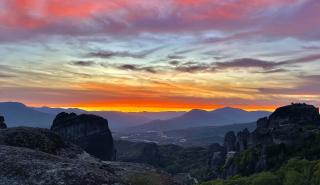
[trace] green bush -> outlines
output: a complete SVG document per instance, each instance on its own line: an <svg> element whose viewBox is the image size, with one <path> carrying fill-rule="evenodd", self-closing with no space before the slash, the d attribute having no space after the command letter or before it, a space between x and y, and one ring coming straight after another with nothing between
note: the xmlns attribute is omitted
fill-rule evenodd
<svg viewBox="0 0 320 185"><path fill-rule="evenodd" d="M291 170L287 172L285 177L283 185L308 185L310 184L306 182L307 180L308 179L304 179L302 174L296 171L292 170Z"/></svg>
<svg viewBox="0 0 320 185"><path fill-rule="evenodd" d="M251 178L251 184L254 185L281 185L281 181L280 181L279 177L278 177L272 173L270 172L263 172L256 175L253 175Z"/></svg>
<svg viewBox="0 0 320 185"><path fill-rule="evenodd" d="M131 176L130 175L128 182L132 185L161 185L161 180L159 175L152 175L154 174L147 175L143 174L139 175L140 174L136 174Z"/></svg>
<svg viewBox="0 0 320 185"><path fill-rule="evenodd" d="M320 161L310 161L306 160L290 159L287 164L283 166L278 170L274 172L263 172L252 175L247 177L237 176L232 177L226 180L215 180L203 183L200 185L320 185Z"/></svg>

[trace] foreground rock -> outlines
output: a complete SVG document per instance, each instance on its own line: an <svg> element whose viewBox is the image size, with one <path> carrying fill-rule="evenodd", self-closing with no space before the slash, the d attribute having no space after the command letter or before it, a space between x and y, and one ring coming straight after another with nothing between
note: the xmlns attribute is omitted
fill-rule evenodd
<svg viewBox="0 0 320 185"><path fill-rule="evenodd" d="M64 140L69 141L77 145L78 145L90 154L100 159L105 160L112 160L114 156L114 148L113 139L110 130L108 126L108 121L101 117L93 115L77 115L73 113L70 114L66 113L60 113L55 118L51 127L51 130L61 136Z"/></svg>
<svg viewBox="0 0 320 185"><path fill-rule="evenodd" d="M87 157L87 160L91 160L95 159L88 154L82 149L78 146L65 142L61 137L47 129L27 127L15 127L17 128L0 129L0 145L5 145L9 146L22 147L44 152L50 154L74 159Z"/></svg>
<svg viewBox="0 0 320 185"><path fill-rule="evenodd" d="M112 168L107 165L96 163L91 163L80 160L75 160L64 158L46 153L25 148L0 145L0 185L10 185L14 184L25 185L55 185L59 184L70 185L125 185L121 179L121 178L114 174Z"/></svg>
<svg viewBox="0 0 320 185"><path fill-rule="evenodd" d="M64 141L60 136L47 129L21 127L0 130L0 185L55 185L59 184L70 185L140 185L148 184L153 185L185 185L184 181L167 173L150 166L141 164L114 162L109 162L101 161L91 156L79 147Z"/></svg>
<svg viewBox="0 0 320 185"><path fill-rule="evenodd" d="M4 121L4 117L2 116L0 116L0 129L4 129L8 127L7 126Z"/></svg>

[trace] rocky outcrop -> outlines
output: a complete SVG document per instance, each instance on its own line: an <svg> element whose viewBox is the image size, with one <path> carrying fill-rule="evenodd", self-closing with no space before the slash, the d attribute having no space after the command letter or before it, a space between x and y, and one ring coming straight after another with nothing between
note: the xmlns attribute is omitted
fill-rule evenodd
<svg viewBox="0 0 320 185"><path fill-rule="evenodd" d="M88 154L82 149L80 147L64 141L61 137L47 129L27 127L14 127L16 128L0 129L0 145L5 145L10 146L27 148L38 151L44 152L49 154L56 155L62 157L74 159L82 158L83 160L86 156L88 161L95 159Z"/></svg>
<svg viewBox="0 0 320 185"><path fill-rule="evenodd" d="M140 164L116 162L111 162L101 161L91 156L78 146L69 143L65 141L58 135L47 129L22 127L17 128L1 129L0 134L0 185L7 185L17 184L22 185L54 185L58 184L71 185L124 185L147 184L170 185L185 185L184 180L173 176L163 171L148 165Z"/></svg>
<svg viewBox="0 0 320 185"><path fill-rule="evenodd" d="M122 179L113 172L113 168L104 164L94 163L90 163L83 160L77 160L64 158L39 151L26 148L8 146L0 145L0 185L10 185L14 184L25 185L55 185L59 184L70 185L125 185Z"/></svg>
<svg viewBox="0 0 320 185"><path fill-rule="evenodd" d="M85 151L94 156L100 159L105 160L112 160L114 156L114 147L113 140L110 129L109 129L107 120L99 116L82 114L83 115L77 115L74 113L60 113L55 118L51 127L51 130L61 136L63 139L73 143L82 147Z"/></svg>
<svg viewBox="0 0 320 185"><path fill-rule="evenodd" d="M222 146L219 144L216 143L209 146L209 165L208 170L212 171L211 178L218 178L220 177L221 169L223 166L224 165L227 152L226 148Z"/></svg>
<svg viewBox="0 0 320 185"><path fill-rule="evenodd" d="M280 164L273 164L276 160L281 164L287 158L275 156L274 151L281 152L287 152L286 146L297 146L302 145L304 141L313 137L315 133L319 133L320 121L319 109L311 105L297 103L299 104L293 104L276 109L269 117L262 118L257 121L257 128L251 133L246 129L240 132L238 132L236 138L234 133L230 132L226 134L224 146L228 152L225 159L223 177L227 177L235 175L239 173L243 175L248 175L252 173L270 169L271 168ZM234 151L234 144L236 149Z"/></svg>
<svg viewBox="0 0 320 185"><path fill-rule="evenodd" d="M306 137L308 137L310 132L307 130L317 128L320 126L320 120L319 109L311 105L304 104L298 103L300 104L293 104L276 109L274 113L269 116L269 118L262 118L257 121L257 128L251 135L251 141L249 141L252 147L259 145L263 145L265 146L275 144L282 144L280 143L289 144L294 144L302 140Z"/></svg>
<svg viewBox="0 0 320 185"><path fill-rule="evenodd" d="M225 147L227 151L235 151L236 149L236 136L234 132L232 131L228 132L227 132L224 138L224 147Z"/></svg>
<svg viewBox="0 0 320 185"><path fill-rule="evenodd" d="M248 146L250 137L250 133L248 129L247 128L242 131L238 132L237 137L236 146L236 150L238 151L242 151L248 149Z"/></svg>
<svg viewBox="0 0 320 185"><path fill-rule="evenodd" d="M7 126L4 121L5 121L3 116L0 116L0 129L4 129L8 127Z"/></svg>
<svg viewBox="0 0 320 185"><path fill-rule="evenodd" d="M159 166L160 160L160 155L158 145L154 143L134 142L127 141L121 140L116 140L115 142L115 146L117 151L116 156L116 160L119 161L128 162L132 162L143 163L155 166Z"/></svg>

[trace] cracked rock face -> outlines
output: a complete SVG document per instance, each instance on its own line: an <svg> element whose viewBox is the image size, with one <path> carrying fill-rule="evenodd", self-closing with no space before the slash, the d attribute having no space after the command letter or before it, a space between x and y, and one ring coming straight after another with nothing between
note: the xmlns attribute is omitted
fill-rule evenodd
<svg viewBox="0 0 320 185"><path fill-rule="evenodd" d="M58 135L47 129L24 127L19 127L0 130L0 185L91 185L124 185L135 184L141 181L146 181L153 185L182 185L183 183L167 173L148 165L130 163L112 162L101 161L91 156L78 146L69 143L65 141Z"/></svg>
<svg viewBox="0 0 320 185"><path fill-rule="evenodd" d="M60 113L55 118L51 127L51 130L61 136L65 140L78 145L90 154L102 160L111 160L115 157L114 154L114 145L113 140L110 129L109 129L107 120L99 116L82 114L83 115L77 115L73 113Z"/></svg>
<svg viewBox="0 0 320 185"><path fill-rule="evenodd" d="M46 153L25 148L0 145L0 185L55 185L59 184L70 185L103 185L101 184L110 185L125 185L119 177L113 173L113 169L107 165L96 163L90 163L85 161L68 159Z"/></svg>

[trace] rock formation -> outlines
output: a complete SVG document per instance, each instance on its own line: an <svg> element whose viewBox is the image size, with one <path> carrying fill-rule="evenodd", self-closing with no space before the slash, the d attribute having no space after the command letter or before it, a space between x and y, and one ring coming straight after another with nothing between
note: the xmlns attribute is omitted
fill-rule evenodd
<svg viewBox="0 0 320 185"><path fill-rule="evenodd" d="M43 152L50 154L73 159L88 157L88 160L94 159L82 149L80 147L64 141L61 137L47 129L27 127L16 127L12 128L4 129L0 130L0 145L4 145L16 147L22 147Z"/></svg>
<svg viewBox="0 0 320 185"><path fill-rule="evenodd" d="M0 129L4 129L8 127L7 126L4 121L5 121L3 116L0 116Z"/></svg>
<svg viewBox="0 0 320 185"><path fill-rule="evenodd" d="M147 165L130 163L110 162L104 162L92 157L81 148L65 141L59 136L48 129L44 129L27 127L19 127L0 130L0 185L7 185L17 184L22 185L54 185L58 184L71 185L125 185L141 183L165 185L184 185L183 181L165 172Z"/></svg>
<svg viewBox="0 0 320 185"><path fill-rule="evenodd" d="M236 136L234 132L232 131L228 132L227 132L224 139L224 147L225 147L227 151L235 151L236 149Z"/></svg>
<svg viewBox="0 0 320 185"><path fill-rule="evenodd" d="M297 104L293 104L276 109L269 117L260 118L257 122L257 128L251 133L246 129L240 132L238 132L236 136L232 131L226 134L224 142L224 146L227 152L226 156L224 160L223 172L220 171L221 177L227 177L235 175L239 173L243 175L248 175L251 173L267 170L275 166L279 165L284 161L285 157L279 157L273 155L281 155L273 152L273 151L282 152L286 152L286 147L301 145L306 140L310 140L315 134L320 132L320 120L319 109L311 105L299 103ZM279 164L274 164L274 161L278 161Z"/></svg>
<svg viewBox="0 0 320 185"><path fill-rule="evenodd" d="M120 177L113 173L113 169L107 165L96 163L90 163L83 160L77 160L64 158L38 151L25 148L0 145L0 185L7 185L17 184L22 185L55 185L59 184L72 185L126 185Z"/></svg>
<svg viewBox="0 0 320 185"><path fill-rule="evenodd" d="M51 127L51 130L59 135L64 139L77 145L81 147L87 152L92 155L103 160L112 160L114 156L114 148L113 139L111 133L109 129L107 120L99 116L82 114L83 115L77 115L74 113L60 113L55 118Z"/></svg>
<svg viewBox="0 0 320 185"><path fill-rule="evenodd" d="M212 178L216 178L220 177L220 174L218 173L221 167L224 165L226 156L226 148L222 146L219 144L216 143L209 146L209 165L208 170L212 171L211 179Z"/></svg>

